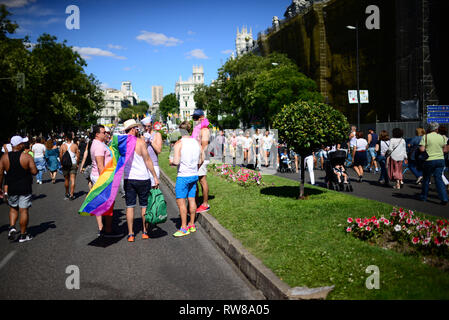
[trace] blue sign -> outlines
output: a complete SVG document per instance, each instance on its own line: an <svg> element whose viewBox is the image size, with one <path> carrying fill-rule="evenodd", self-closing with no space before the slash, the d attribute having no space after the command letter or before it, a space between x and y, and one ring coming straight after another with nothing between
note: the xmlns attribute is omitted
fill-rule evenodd
<svg viewBox="0 0 449 320"><path fill-rule="evenodd" d="M427 123L435 122L438 123L444 124L449 123L449 106L447 105L445 106L427 106Z"/></svg>

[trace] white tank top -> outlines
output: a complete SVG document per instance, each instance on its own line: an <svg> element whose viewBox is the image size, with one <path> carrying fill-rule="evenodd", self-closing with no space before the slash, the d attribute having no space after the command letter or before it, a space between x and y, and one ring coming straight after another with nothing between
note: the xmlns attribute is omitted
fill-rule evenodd
<svg viewBox="0 0 449 320"><path fill-rule="evenodd" d="M182 143L180 164L178 166L178 172L177 177L183 177L198 176L198 164L200 156L201 150L199 143L196 139L185 137L181 139Z"/></svg>
<svg viewBox="0 0 449 320"><path fill-rule="evenodd" d="M72 164L76 164L76 155L75 153L71 151L71 147L73 143L67 144L69 143L64 143L67 145L69 154L71 158Z"/></svg>
<svg viewBox="0 0 449 320"><path fill-rule="evenodd" d="M138 155L135 151L133 155L129 160L124 169L124 179L137 180L148 180L152 178L151 174L148 170L146 166L142 156Z"/></svg>

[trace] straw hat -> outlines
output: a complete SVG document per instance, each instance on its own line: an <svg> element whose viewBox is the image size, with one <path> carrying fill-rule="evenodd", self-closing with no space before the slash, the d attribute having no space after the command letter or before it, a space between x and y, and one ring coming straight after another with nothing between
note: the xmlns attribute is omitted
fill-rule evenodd
<svg viewBox="0 0 449 320"><path fill-rule="evenodd" d="M124 122L124 130L126 131L134 127L140 126L139 125L134 119L130 119Z"/></svg>

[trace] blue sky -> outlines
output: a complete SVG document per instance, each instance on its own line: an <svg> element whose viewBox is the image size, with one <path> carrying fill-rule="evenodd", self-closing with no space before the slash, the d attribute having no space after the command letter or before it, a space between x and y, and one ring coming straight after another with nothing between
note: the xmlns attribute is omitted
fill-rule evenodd
<svg viewBox="0 0 449 320"><path fill-rule="evenodd" d="M32 43L44 32L56 36L59 41L67 40L67 44L76 48L86 59L87 64L86 73L93 73L104 86L119 89L122 81L131 81L134 89L142 100L147 100L151 105L151 85L163 85L164 95L174 92L175 83L181 75L184 81L191 75L193 65L203 65L205 70L205 81L207 85L216 78L218 68L229 58L231 50L235 50L235 37L237 28L244 26L251 27L255 39L258 33L271 26L272 16L282 17L291 0L229 0L225 1L209 0L165 0L161 1L109 0L54 1L42 0L0 0L0 3L5 3L13 14L12 20L17 22L20 27L15 37L29 36ZM65 9L70 5L77 5L80 11L80 30L70 30L66 29L66 20L69 16Z"/></svg>

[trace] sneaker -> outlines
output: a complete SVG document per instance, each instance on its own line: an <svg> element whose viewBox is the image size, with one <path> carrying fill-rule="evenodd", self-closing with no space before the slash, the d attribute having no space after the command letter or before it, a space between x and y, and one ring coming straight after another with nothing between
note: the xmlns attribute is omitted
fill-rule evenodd
<svg viewBox="0 0 449 320"><path fill-rule="evenodd" d="M189 225L187 226L187 230L191 231L189 232L192 233L196 232L196 228L194 224L193 225Z"/></svg>
<svg viewBox="0 0 449 320"><path fill-rule="evenodd" d="M135 235L133 234L131 234L127 236L127 241L130 242L134 242L135 240Z"/></svg>
<svg viewBox="0 0 449 320"><path fill-rule="evenodd" d="M210 206L207 206L207 207L203 205L201 205L201 206L197 208L196 213L200 213L209 211L210 210Z"/></svg>
<svg viewBox="0 0 449 320"><path fill-rule="evenodd" d="M175 237L180 237L185 236L190 234L190 233L189 229L185 229L181 228L180 229L172 235Z"/></svg>
<svg viewBox="0 0 449 320"><path fill-rule="evenodd" d="M19 242L21 243L32 240L33 239L31 235L27 233L28 234L21 234L19 238Z"/></svg>
<svg viewBox="0 0 449 320"><path fill-rule="evenodd" d="M416 184L420 184L423 178L421 175L420 178L419 176L415 183Z"/></svg>
<svg viewBox="0 0 449 320"><path fill-rule="evenodd" d="M75 196L74 195L70 195L72 196L69 196L69 198L71 201L75 200Z"/></svg>
<svg viewBox="0 0 449 320"><path fill-rule="evenodd" d="M8 234L8 238L9 240L13 240L15 237L17 233L17 231L14 226L13 226L9 228Z"/></svg>
<svg viewBox="0 0 449 320"><path fill-rule="evenodd" d="M69 194L65 194L64 199L65 200L66 200L70 199L70 195Z"/></svg>
<svg viewBox="0 0 449 320"><path fill-rule="evenodd" d="M142 239L145 239L143 240L148 239L150 238L147 232L143 232L142 235Z"/></svg>
<svg viewBox="0 0 449 320"><path fill-rule="evenodd" d="M378 167L377 169L376 167L375 172L378 173L379 171Z"/></svg>

